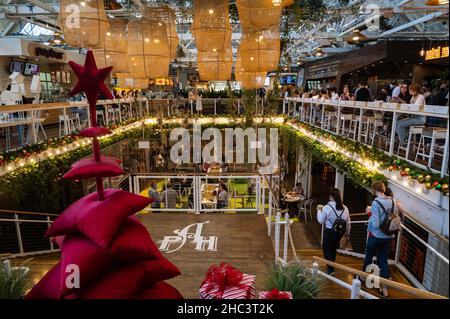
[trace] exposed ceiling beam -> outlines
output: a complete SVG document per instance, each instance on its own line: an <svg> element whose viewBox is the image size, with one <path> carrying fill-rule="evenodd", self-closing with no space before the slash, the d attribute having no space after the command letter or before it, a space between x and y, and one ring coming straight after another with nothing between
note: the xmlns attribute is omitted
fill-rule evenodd
<svg viewBox="0 0 450 319"><path fill-rule="evenodd" d="M380 37L384 37L406 29L417 24L432 20L437 18L445 14L445 12L435 12L430 14L429 14L417 19L399 26L387 31L386 31L380 35Z"/></svg>
<svg viewBox="0 0 450 319"><path fill-rule="evenodd" d="M39 0L27 0L31 3L51 13L57 13L59 12L50 5L43 2Z"/></svg>
<svg viewBox="0 0 450 319"><path fill-rule="evenodd" d="M0 35L2 37L6 36L8 33L12 28L15 24L15 22L10 22L5 28Z"/></svg>

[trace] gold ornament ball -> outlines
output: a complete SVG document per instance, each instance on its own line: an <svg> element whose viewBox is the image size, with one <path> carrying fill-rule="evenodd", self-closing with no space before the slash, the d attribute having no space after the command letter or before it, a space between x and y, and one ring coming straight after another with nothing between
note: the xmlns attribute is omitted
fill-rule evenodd
<svg viewBox="0 0 450 319"><path fill-rule="evenodd" d="M431 183L430 182L426 182L425 185L427 189L432 189L433 188Z"/></svg>
<svg viewBox="0 0 450 319"><path fill-rule="evenodd" d="M431 180L431 176L430 175L426 175L425 180L428 182L432 181Z"/></svg>

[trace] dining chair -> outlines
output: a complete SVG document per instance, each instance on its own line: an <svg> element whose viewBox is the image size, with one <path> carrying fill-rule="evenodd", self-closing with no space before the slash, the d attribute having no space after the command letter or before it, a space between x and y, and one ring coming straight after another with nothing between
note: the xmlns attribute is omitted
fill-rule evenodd
<svg viewBox="0 0 450 319"><path fill-rule="evenodd" d="M307 217L308 213L310 215L310 219L313 220L312 212L312 208L314 203L314 199L309 199L305 201L304 200L303 206L299 208L298 218L300 219L300 216L303 212L305 220L305 225L307 222Z"/></svg>

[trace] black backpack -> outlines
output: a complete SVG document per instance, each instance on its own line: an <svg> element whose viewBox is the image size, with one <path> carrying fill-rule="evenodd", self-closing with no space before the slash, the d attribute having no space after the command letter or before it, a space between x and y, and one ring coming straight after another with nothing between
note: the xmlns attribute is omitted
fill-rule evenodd
<svg viewBox="0 0 450 319"><path fill-rule="evenodd" d="M384 213L385 215L381 223L380 222L380 227L381 231L387 235L392 235L397 234L401 226L401 220L399 216L395 213L394 209L395 205L395 202L392 198L392 207L390 212L388 212L385 208L379 201L375 199L374 201L378 204Z"/></svg>
<svg viewBox="0 0 450 319"><path fill-rule="evenodd" d="M345 208L342 212L338 217L336 210L330 205L328 205L333 211L336 216L336 218L333 223L332 228L332 229L337 235L341 236L345 234L346 232L347 226L346 221L342 218L343 212L344 214Z"/></svg>

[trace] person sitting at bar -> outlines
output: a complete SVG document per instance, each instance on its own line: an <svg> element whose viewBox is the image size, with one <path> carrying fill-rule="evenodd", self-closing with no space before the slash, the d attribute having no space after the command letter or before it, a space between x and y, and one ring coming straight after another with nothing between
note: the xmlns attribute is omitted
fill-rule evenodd
<svg viewBox="0 0 450 319"><path fill-rule="evenodd" d="M173 189L171 184L172 183L168 182L165 190L161 193L160 202L164 204L164 208L168 208L175 209L176 205L179 201L179 196L176 190Z"/></svg>
<svg viewBox="0 0 450 319"><path fill-rule="evenodd" d="M358 101L367 102L371 100L371 92L368 87L367 82L363 81L362 81L358 83L358 88L355 92L355 101Z"/></svg>
<svg viewBox="0 0 450 319"><path fill-rule="evenodd" d="M426 116L420 115L409 115L402 119L397 122L396 131L399 137L399 141L402 145L406 145L408 142L408 137L407 133L409 129L409 127L417 125L424 125L426 121ZM420 105L425 105L425 98L420 94L421 86L420 84L410 85L409 94L412 96L410 102L411 104Z"/></svg>
<svg viewBox="0 0 450 319"><path fill-rule="evenodd" d="M228 206L228 190L225 184L224 183L220 183L219 186L219 191L217 197L217 208L227 208Z"/></svg>
<svg viewBox="0 0 450 319"><path fill-rule="evenodd" d="M400 91L398 95L395 95L395 92L394 92L390 102L397 103L410 103L411 97L411 95L409 94L408 85L408 84L405 80L400 86Z"/></svg>
<svg viewBox="0 0 450 319"><path fill-rule="evenodd" d="M150 198L154 199L154 201L151 205L152 208L160 208L160 195L158 191L157 190L157 186L155 182L152 182L148 192L149 199Z"/></svg>
<svg viewBox="0 0 450 319"><path fill-rule="evenodd" d="M345 85L343 89L343 92L340 97L340 100L346 101L350 101L352 98L350 92L349 86L347 85Z"/></svg>

